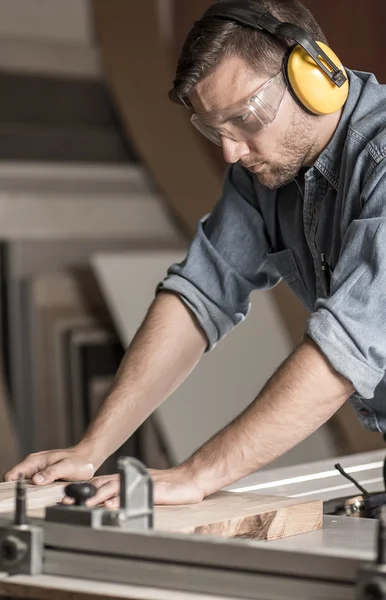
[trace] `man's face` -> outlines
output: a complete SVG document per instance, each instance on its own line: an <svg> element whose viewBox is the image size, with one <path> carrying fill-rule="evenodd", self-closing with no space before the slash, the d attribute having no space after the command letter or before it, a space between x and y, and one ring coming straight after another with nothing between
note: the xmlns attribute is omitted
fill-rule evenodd
<svg viewBox="0 0 386 600"><path fill-rule="evenodd" d="M277 189L292 181L304 164L310 159L316 139L316 131L315 118L305 113L295 102L286 89L282 103L275 119L263 132L253 139L245 141L235 141L225 137L221 137L222 149L225 160L229 163L239 163L251 171L263 185L271 189ZM190 98L195 113L204 113L225 108L251 95L270 78L257 75L240 57L232 57L225 60L216 71L200 82L196 87Z"/></svg>

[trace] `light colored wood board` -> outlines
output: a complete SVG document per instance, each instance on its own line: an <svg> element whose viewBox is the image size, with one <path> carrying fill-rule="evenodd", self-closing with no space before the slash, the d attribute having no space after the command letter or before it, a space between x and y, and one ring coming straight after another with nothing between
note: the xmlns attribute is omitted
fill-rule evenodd
<svg viewBox="0 0 386 600"><path fill-rule="evenodd" d="M63 372L63 365L60 360L60 347L58 343L58 337L55 333L59 323L71 321L73 325L83 325L92 321L92 315L75 306L71 307L58 307L46 308L42 310L36 310L36 318L35 322L36 332L36 347L43 349L34 359L34 397L36 404L36 450L38 451L69 446L74 442L69 428L68 395L68 383Z"/></svg>
<svg viewBox="0 0 386 600"><path fill-rule="evenodd" d="M74 325L81 326L90 324L107 317L100 295L88 276L84 276L80 273L68 271L40 273L29 280L31 337L32 343L30 353L32 368L32 389L35 417L35 446L34 450L38 451L69 446L74 442L69 430L68 418L67 391L68 383L66 378L60 375L62 366L59 355L56 331L59 323L70 322Z"/></svg>
<svg viewBox="0 0 386 600"><path fill-rule="evenodd" d="M54 504L62 499L64 495L65 482L58 482L42 486L37 486L27 482L26 484L27 494L27 501L28 513L30 510L43 508L46 506ZM15 482L6 482L4 483L0 483L0 513L11 512L14 510L15 496Z"/></svg>
<svg viewBox="0 0 386 600"><path fill-rule="evenodd" d="M171 507L167 506L156 507L155 516L155 530L176 531L184 533L197 533L218 535L228 537L245 537L262 540L273 540L313 531L322 528L322 501L310 501L272 496L265 496L249 493L217 492L198 504Z"/></svg>
<svg viewBox="0 0 386 600"><path fill-rule="evenodd" d="M26 239L38 241L42 240L49 241L68 239L110 240L117 239L146 240L150 243L155 240L173 243L181 243L182 239L164 208L160 197L145 190L121 193L108 192L97 189L87 197L85 193L75 190L70 193L49 190L37 191L32 189L18 193L2 189L0 196L0 208L2 219L0 226L1 235L7 240L14 241Z"/></svg>
<svg viewBox="0 0 386 600"><path fill-rule="evenodd" d="M322 502L317 500L307 501L299 499L244 493L226 492L220 491L198 503L189 505L165 506L156 506L154 512L155 521L154 526L155 530L185 533L208 534L227 537L244 537L269 541L317 530L322 527ZM63 496L64 483L55 483L48 486L40 487L27 484L28 504L28 515L36 517L44 517L44 507L60 501ZM14 483L0 484L0 512L12 512L14 507Z"/></svg>

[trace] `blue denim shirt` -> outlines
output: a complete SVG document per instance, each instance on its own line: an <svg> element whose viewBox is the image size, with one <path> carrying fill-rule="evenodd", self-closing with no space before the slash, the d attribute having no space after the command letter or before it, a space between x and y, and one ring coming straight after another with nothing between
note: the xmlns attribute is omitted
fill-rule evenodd
<svg viewBox="0 0 386 600"><path fill-rule="evenodd" d="M279 190L273 191L262 187L254 176L237 163L228 168L224 178L222 194L211 213L200 221L194 238L182 263L172 265L158 288L172 290L179 294L196 316L208 339L207 351L212 350L220 340L247 316L250 306L250 292L255 289L268 290L283 279L311 313L305 331L315 342L336 370L352 382L355 392L350 399L363 426L371 430L386 432L386 94L386 86L379 84L373 74L347 70L350 81L350 92L338 127L331 141L311 168L302 171L294 181ZM321 257L322 253L333 271L327 288Z"/></svg>

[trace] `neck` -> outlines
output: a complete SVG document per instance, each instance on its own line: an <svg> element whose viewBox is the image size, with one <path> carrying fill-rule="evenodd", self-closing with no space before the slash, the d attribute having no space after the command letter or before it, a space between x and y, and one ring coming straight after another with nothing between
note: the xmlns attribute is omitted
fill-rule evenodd
<svg viewBox="0 0 386 600"><path fill-rule="evenodd" d="M330 115L321 116L317 119L315 140L305 161L303 166L312 166L320 155L329 144L339 124L343 109L340 110Z"/></svg>

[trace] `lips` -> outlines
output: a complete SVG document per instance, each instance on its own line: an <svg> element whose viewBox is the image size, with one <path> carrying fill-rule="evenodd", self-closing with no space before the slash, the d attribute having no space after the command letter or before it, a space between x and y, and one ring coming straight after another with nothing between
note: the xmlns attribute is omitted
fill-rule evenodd
<svg viewBox="0 0 386 600"><path fill-rule="evenodd" d="M247 168L251 171L255 172L259 170L264 163L262 162L257 164L256 164L249 167Z"/></svg>

